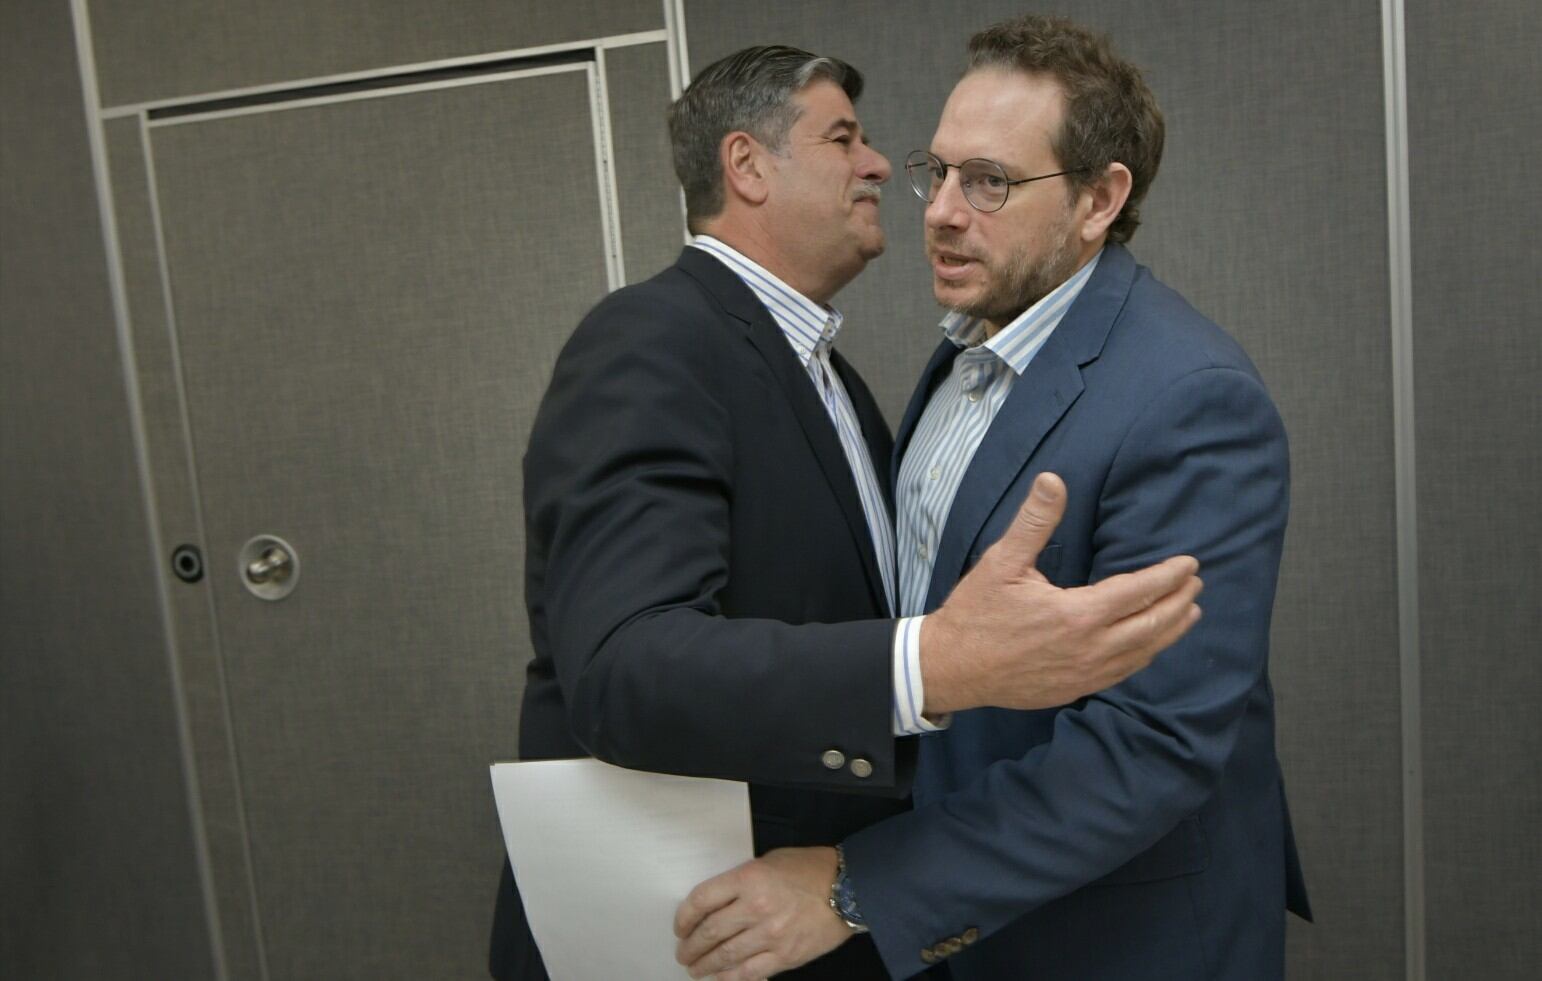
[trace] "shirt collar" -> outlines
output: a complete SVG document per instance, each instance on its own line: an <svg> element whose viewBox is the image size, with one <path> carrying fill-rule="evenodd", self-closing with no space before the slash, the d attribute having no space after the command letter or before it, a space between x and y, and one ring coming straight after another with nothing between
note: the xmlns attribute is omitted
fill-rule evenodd
<svg viewBox="0 0 1542 981"><path fill-rule="evenodd" d="M1077 298L1101 259L1101 251L1068 279L1026 310L992 337L986 338L985 320L954 312L945 316L940 325L947 339L959 347L966 349L982 346L1002 360L1019 376L1023 373Z"/></svg>
<svg viewBox="0 0 1542 981"><path fill-rule="evenodd" d="M817 346L833 344L843 322L843 315L833 307L823 306L807 298L760 265L720 240L708 235L695 235L688 244L708 253L721 261L743 281L758 297L781 329L805 369Z"/></svg>

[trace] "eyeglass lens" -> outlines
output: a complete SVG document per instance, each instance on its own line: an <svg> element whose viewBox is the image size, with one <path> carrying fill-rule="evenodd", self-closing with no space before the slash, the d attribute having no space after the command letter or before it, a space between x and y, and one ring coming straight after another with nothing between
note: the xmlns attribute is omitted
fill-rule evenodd
<svg viewBox="0 0 1542 981"><path fill-rule="evenodd" d="M1000 165L982 158L974 158L955 166L959 171L961 188L966 199L972 206L982 211L994 211L1004 206L1011 185L1008 177ZM910 155L905 166L913 189L924 201L932 202L945 182L949 166L930 154L920 151Z"/></svg>

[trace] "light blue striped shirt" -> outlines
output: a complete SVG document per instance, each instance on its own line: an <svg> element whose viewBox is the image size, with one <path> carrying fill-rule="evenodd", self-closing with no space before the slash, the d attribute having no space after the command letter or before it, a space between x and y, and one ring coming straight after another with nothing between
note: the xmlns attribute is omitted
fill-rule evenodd
<svg viewBox="0 0 1542 981"><path fill-rule="evenodd" d="M1068 279L988 339L985 321L952 312L940 323L945 336L961 349L947 378L934 390L904 452L896 486L897 536L900 612L908 618L924 612L936 552L954 497L976 450L1014 384L1046 342L1082 290L1101 258L1101 252Z"/></svg>
<svg viewBox="0 0 1542 981"><path fill-rule="evenodd" d="M853 475L875 551L889 610L896 611L895 550L893 528L874 465L864 442L855 410L843 385L830 362L830 351L844 319L835 309L817 304L729 245L711 236L697 235L689 243L721 261L755 293L775 321L808 374L832 422ZM904 630L895 630L893 675L895 696L893 719L896 734L914 733L934 728L919 718L924 696L920 688L919 643L903 643ZM918 635L919 625L911 629Z"/></svg>

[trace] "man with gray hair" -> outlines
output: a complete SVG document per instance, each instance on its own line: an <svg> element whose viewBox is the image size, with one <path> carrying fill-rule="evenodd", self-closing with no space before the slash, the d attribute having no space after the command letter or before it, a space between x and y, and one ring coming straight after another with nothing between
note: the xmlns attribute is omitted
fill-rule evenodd
<svg viewBox="0 0 1542 981"><path fill-rule="evenodd" d="M750 781L756 851L834 841L904 809L915 757L914 735L934 728L937 715L981 705L1043 709L1101 689L1140 669L1195 622L1195 561L1179 556L1087 588L1057 590L1034 567L1066 501L1058 479L1042 478L1010 531L937 612L898 619L887 427L861 378L832 347L843 322L830 300L885 247L877 204L891 165L869 145L853 108L863 80L848 64L779 45L744 50L704 69L670 112L670 131L693 238L673 268L606 298L580 323L558 360L525 454L526 592L533 647L521 717L521 758L595 757L631 768ZM507 869L495 925L491 970L500 979L546 977ZM861 937L788 976L847 980L886 976L872 943ZM816 858L825 889L836 879L835 862ZM607 883L574 881L574 890L607 888Z"/></svg>

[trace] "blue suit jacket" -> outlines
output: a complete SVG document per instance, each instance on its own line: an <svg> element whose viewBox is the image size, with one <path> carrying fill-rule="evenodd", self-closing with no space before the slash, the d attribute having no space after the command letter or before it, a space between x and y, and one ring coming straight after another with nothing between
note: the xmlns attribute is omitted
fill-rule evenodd
<svg viewBox="0 0 1542 981"><path fill-rule="evenodd" d="M982 709L956 714L948 732L923 738L913 811L856 833L844 843L859 904L891 974L904 978L943 958L958 981L1013 978L1140 979L1265 979L1283 976L1284 909L1308 914L1274 746L1272 695L1267 669L1270 617L1288 508L1288 455L1282 423L1253 365L1235 342L1115 245L1109 245L1085 289L1015 386L968 466L939 542L927 608L934 608L1009 523L1039 471L1059 473L1069 489L1068 510L1038 566L1057 585L1081 585L1186 552L1201 562L1203 618L1186 637L1136 677L1072 705L1034 712ZM945 341L932 357L901 424L897 460L935 386L947 375L958 349Z"/></svg>

